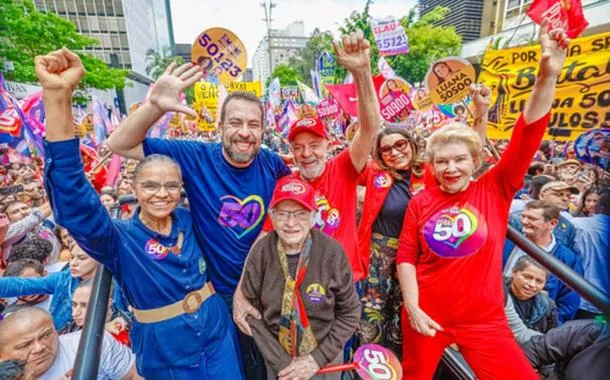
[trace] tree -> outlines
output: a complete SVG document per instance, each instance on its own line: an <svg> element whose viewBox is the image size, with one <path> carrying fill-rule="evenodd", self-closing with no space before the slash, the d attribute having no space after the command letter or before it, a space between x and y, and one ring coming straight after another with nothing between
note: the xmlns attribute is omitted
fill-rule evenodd
<svg viewBox="0 0 610 380"><path fill-rule="evenodd" d="M147 74L154 78L156 80L164 73L168 66L172 63L176 63L177 66L184 64L183 58L179 56L173 56L172 53L171 47L167 46L163 48L161 53L151 49L147 50L146 60L147 64L145 69Z"/></svg>
<svg viewBox="0 0 610 380"><path fill-rule="evenodd" d="M275 78L278 77L282 86L297 86L297 81L303 81L303 78L300 72L295 68L287 64L281 64L276 67L271 75L267 80L266 87L268 87L271 81Z"/></svg>
<svg viewBox="0 0 610 380"><path fill-rule="evenodd" d="M95 88L100 89L123 88L129 71L111 68L103 61L88 54L80 52L85 48L99 44L96 40L82 35L77 32L74 24L54 14L37 11L31 0L0 0L0 60L12 61L16 70L6 77L21 82L38 82L34 69L34 57L65 47L76 52L80 56L87 73L81 82L81 88Z"/></svg>
<svg viewBox="0 0 610 380"><path fill-rule="evenodd" d="M304 49L300 52L299 56L290 58L288 65L297 70L300 74L303 82L311 86L311 71L317 64L318 57L325 51L327 51L334 56L331 42L333 38L332 34L328 31L321 32L317 27L312 33Z"/></svg>

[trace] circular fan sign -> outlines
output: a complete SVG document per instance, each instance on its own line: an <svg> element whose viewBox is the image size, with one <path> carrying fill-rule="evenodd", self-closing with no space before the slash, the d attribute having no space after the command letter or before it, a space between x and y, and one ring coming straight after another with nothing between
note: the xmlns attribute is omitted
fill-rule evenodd
<svg viewBox="0 0 610 380"><path fill-rule="evenodd" d="M469 93L469 85L475 82L475 70L471 63L464 59L457 57L448 57L439 60L432 64L426 75L424 80L430 92L430 96L434 103L443 104L455 103L466 97Z"/></svg>
<svg viewBox="0 0 610 380"><path fill-rule="evenodd" d="M247 55L245 47L242 41L232 32L226 28L215 27L206 30L199 35L193 44L191 54L192 63L201 66L206 74L218 80L224 85L228 85L229 82L238 81L245 71L247 64Z"/></svg>

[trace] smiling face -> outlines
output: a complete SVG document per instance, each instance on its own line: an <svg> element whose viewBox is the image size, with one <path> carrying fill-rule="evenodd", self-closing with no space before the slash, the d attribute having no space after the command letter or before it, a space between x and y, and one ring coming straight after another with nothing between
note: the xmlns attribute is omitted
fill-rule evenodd
<svg viewBox="0 0 610 380"><path fill-rule="evenodd" d="M434 175L440 184L443 191L453 194L464 190L469 186L470 180L476 168L476 164L470 151L466 144L461 142L450 142L438 146L435 150L436 152L432 161Z"/></svg>
<svg viewBox="0 0 610 380"><path fill-rule="evenodd" d="M114 206L115 201L114 197L112 195L108 194L102 194L100 197L101 202L106 209L110 211L110 210L113 204Z"/></svg>
<svg viewBox="0 0 610 380"><path fill-rule="evenodd" d="M182 180L180 172L177 166L171 163L163 161L152 161L142 166L136 179L135 193L140 207L140 212L146 218L154 220L161 220L167 218L178 205L181 197L182 184Z"/></svg>
<svg viewBox="0 0 610 380"><path fill-rule="evenodd" d="M233 165L237 167L245 167L253 160L260 149L263 131L261 108L254 102L241 99L232 99L226 104L224 118L222 125L222 132L223 154L228 161Z"/></svg>
<svg viewBox="0 0 610 380"><path fill-rule="evenodd" d="M379 146L380 155L386 166L394 170L405 170L409 169L413 158L413 153L410 142L402 134L394 133L382 137Z"/></svg>
<svg viewBox="0 0 610 380"><path fill-rule="evenodd" d="M271 214L271 218L274 229L278 235L280 240L289 251L292 248L297 248L301 246L307 237L313 225L313 218L314 212L305 208L299 203L290 200L286 200L279 203L274 207Z"/></svg>
<svg viewBox="0 0 610 380"><path fill-rule="evenodd" d="M10 323L10 328L2 328L0 350L0 361L13 360L21 360L27 362L25 372L35 378L40 378L51 366L56 356L59 347L58 336L50 316L42 310L38 311L27 310L28 315L24 316L26 308L21 313L15 312L12 318L8 317L3 323Z"/></svg>
<svg viewBox="0 0 610 380"><path fill-rule="evenodd" d="M539 198L546 201L551 203L557 207L561 210L565 210L568 208L572 195L571 191L568 189L557 190L553 189L549 189L540 194Z"/></svg>
<svg viewBox="0 0 610 380"><path fill-rule="evenodd" d="M449 67L445 63L441 62L434 65L433 70L436 75L441 78L446 78L450 73Z"/></svg>
<svg viewBox="0 0 610 380"><path fill-rule="evenodd" d="M547 275L543 269L529 264L525 269L518 271L512 271L511 291L516 298L520 300L528 300L540 293L545 286Z"/></svg>
<svg viewBox="0 0 610 380"><path fill-rule="evenodd" d="M321 176L324 171L327 161L330 145L329 141L318 135L307 132L301 132L295 136L291 142L291 148L294 156L295 162L300 171L302 177L307 180L311 181Z"/></svg>
<svg viewBox="0 0 610 380"><path fill-rule="evenodd" d="M30 215L33 212L30 206L24 203L20 202L16 202L10 206L6 209L6 213L9 219L12 223L19 221Z"/></svg>
<svg viewBox="0 0 610 380"><path fill-rule="evenodd" d="M539 241L548 239L558 222L557 219L551 219L547 221L544 216L544 209L526 208L523 211L521 215L522 230L525 236L534 241Z"/></svg>

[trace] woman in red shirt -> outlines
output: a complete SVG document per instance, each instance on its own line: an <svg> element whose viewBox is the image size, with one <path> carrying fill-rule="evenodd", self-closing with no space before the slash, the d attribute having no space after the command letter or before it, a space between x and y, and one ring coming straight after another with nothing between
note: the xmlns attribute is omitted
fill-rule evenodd
<svg viewBox="0 0 610 380"><path fill-rule="evenodd" d="M539 146L547 126L557 78L563 66L569 41L563 30L548 31L545 21L540 32L542 56L540 60L539 75L521 116L514 127L510 143L498 164L474 182L470 180L480 161L481 139L471 130L453 124L440 129L429 138L427 150L429 163L439 186L428 187L410 201L400 238L397 256L398 272L404 303L403 316L403 359L404 379L431 379L445 348L454 342L479 379L537 379L509 329L504 311L501 270L502 252L507 225L509 207L514 194L520 189L531 159Z"/></svg>
<svg viewBox="0 0 610 380"><path fill-rule="evenodd" d="M402 336L400 322L402 303L395 262L399 236L403 226L404 215L413 193L417 193L424 186L423 165L419 147L414 137L406 129L398 127L387 127L380 132L374 145L373 157L360 177L360 185L366 186L366 192L361 220L358 231L358 251L365 277L360 283L361 299L363 307L360 326L355 335L354 349L366 343L377 343L393 350L399 358L402 354ZM491 93L484 85L472 85L471 94L475 108L475 123L473 127L484 139L487 123L487 113L490 105ZM433 182L434 178L428 178L427 182Z"/></svg>

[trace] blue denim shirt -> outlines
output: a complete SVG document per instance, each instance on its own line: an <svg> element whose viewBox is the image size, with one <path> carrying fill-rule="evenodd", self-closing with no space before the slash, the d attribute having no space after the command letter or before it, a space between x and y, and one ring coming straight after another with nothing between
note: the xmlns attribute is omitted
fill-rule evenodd
<svg viewBox="0 0 610 380"><path fill-rule="evenodd" d="M77 139L45 144L45 185L57 222L69 231L81 248L111 271L124 293L127 300L134 308L142 310L154 309L179 302L190 292L201 288L207 282L206 263L195 237L191 215L187 209L176 209L172 215L172 231L168 236L161 235L147 228L139 219L139 209L131 220L125 221L112 220L85 176ZM200 363L202 354L213 352L226 337L231 320L226 305L218 295L213 295L195 312L156 323L134 323L131 333L132 348L136 354L138 368L141 373L157 368L196 366ZM179 253L173 253L167 248L177 246L180 234L183 242Z"/></svg>
<svg viewBox="0 0 610 380"><path fill-rule="evenodd" d="M72 320L72 312L71 308L72 296L79 283L81 282L80 278L76 278L72 277L69 269L65 268L62 270L44 277L34 278L4 277L0 278L0 297L12 297L42 294L52 294L53 296L49 310L52 317L56 329L60 330Z"/></svg>

